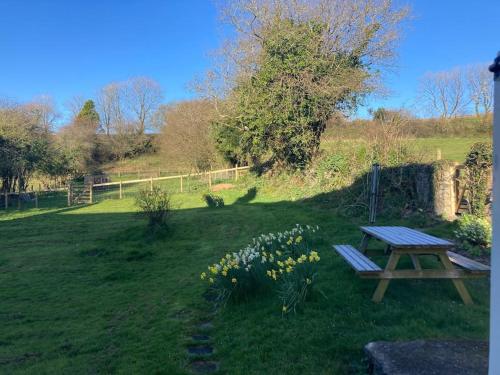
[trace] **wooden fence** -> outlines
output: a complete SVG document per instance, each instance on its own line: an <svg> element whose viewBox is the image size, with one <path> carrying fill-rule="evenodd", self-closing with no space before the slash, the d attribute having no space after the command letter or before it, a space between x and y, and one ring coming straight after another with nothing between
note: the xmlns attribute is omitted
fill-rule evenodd
<svg viewBox="0 0 500 375"><path fill-rule="evenodd" d="M10 192L0 193L0 207L5 209L12 208L21 209L25 204L29 204L33 207L38 208L40 197L44 196L45 201L51 198L46 198L47 193L58 194L58 204L62 204L69 206L77 204L86 204L94 202L96 194L100 189L108 187L118 187L118 196L121 200L124 195L123 187L127 185L142 183L148 183L151 190L155 182L169 180L179 180L179 191L184 193L186 180L193 177L200 177L206 180L206 184L211 191L215 176L225 173L229 176L230 172L234 174L231 178L237 181L242 171L246 171L250 168L248 166L240 167L237 166L233 168L208 171L195 173L181 174L173 176L153 177L129 180L122 180L114 182L108 182L95 184L91 181L83 184L69 184L65 187L47 190L37 190L21 192ZM64 203L60 200L64 199Z"/></svg>
<svg viewBox="0 0 500 375"><path fill-rule="evenodd" d="M218 174L234 172L234 180L237 181L240 175L240 172L248 170L251 167L247 166L239 167L237 166L233 168L216 170L203 172L183 174L173 176L153 177L142 179L124 180L94 184L92 182L88 184L89 193L88 194L88 203L93 203L94 199L93 198L95 194L94 189L108 187L118 187L119 191L119 198L123 199L123 185L143 183L149 183L151 191L153 188L154 182L158 181L175 180L179 180L180 193L184 192L184 179L195 177L205 177L207 182L208 188L212 190L213 176Z"/></svg>

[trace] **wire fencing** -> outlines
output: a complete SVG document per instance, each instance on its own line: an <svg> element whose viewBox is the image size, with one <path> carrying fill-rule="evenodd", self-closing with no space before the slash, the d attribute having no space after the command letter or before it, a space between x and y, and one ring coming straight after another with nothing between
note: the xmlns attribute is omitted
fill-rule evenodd
<svg viewBox="0 0 500 375"><path fill-rule="evenodd" d="M39 191L15 192L0 193L0 210L7 210L12 209L17 210L37 208L43 209L56 208L62 208L68 206L67 193L67 188L59 188L55 189Z"/></svg>

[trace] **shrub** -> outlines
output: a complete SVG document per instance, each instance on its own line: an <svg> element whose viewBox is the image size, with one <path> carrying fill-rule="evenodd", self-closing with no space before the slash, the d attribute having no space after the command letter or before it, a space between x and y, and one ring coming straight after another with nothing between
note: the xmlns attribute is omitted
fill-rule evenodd
<svg viewBox="0 0 500 375"><path fill-rule="evenodd" d="M213 208L220 208L224 206L224 201L222 197L211 193L209 194L205 194L203 197L208 207Z"/></svg>
<svg viewBox="0 0 500 375"><path fill-rule="evenodd" d="M348 158L343 154L337 153L328 155L323 158L318 162L317 171L320 177L330 177L335 174L339 174L344 175L349 173L349 162Z"/></svg>
<svg viewBox="0 0 500 375"><path fill-rule="evenodd" d="M316 264L320 259L318 252L311 249L312 235L319 229L309 226L303 227L297 224L293 229L284 232L264 234L256 238L248 245L237 252L226 254L219 262L208 266L208 272L201 273L201 279L208 282L210 290L215 296L217 303L224 304L229 300L240 300L265 290L272 285L277 285L283 305L282 310L284 314L295 310L304 302L311 291L316 277Z"/></svg>
<svg viewBox="0 0 500 375"><path fill-rule="evenodd" d="M457 222L458 227L455 231L455 235L465 249L473 253L477 253L490 248L492 239L492 230L490 222L487 219L468 214L461 216Z"/></svg>
<svg viewBox="0 0 500 375"><path fill-rule="evenodd" d="M144 190L140 191L138 196L136 199L136 204L140 210L140 214L148 219L148 227L153 230L164 228L168 227L168 222L172 212L170 198L169 194L158 187L155 187L151 190Z"/></svg>
<svg viewBox="0 0 500 375"><path fill-rule="evenodd" d="M488 183L490 171L492 165L493 153L491 143L486 143L480 142L474 144L471 148L465 162L466 170L466 181L471 209L471 213L477 216L481 216L485 215L485 208L488 195Z"/></svg>

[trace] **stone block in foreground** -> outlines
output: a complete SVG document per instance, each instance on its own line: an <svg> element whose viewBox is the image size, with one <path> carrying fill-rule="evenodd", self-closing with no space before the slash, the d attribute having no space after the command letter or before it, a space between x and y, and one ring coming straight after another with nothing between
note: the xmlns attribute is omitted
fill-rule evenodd
<svg viewBox="0 0 500 375"><path fill-rule="evenodd" d="M402 342L372 342L366 345L364 349L369 359L371 374L379 375L488 375L488 343L484 341L455 340L451 341L423 340Z"/></svg>

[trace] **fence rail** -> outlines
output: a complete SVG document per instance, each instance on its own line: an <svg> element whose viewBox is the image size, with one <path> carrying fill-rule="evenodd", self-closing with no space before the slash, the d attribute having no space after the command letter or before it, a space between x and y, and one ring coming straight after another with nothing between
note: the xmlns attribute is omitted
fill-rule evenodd
<svg viewBox="0 0 500 375"><path fill-rule="evenodd" d="M104 183L96 184L92 184L93 187L117 186L121 185L146 182L186 178L200 176L208 176L209 179L213 174L231 172L236 172L236 176L238 176L238 171L247 170L251 167L245 166L243 167L237 167L226 169L194 173L172 176L156 177L152 177L144 179L128 180L113 182Z"/></svg>
<svg viewBox="0 0 500 375"><path fill-rule="evenodd" d="M250 168L249 166L237 167L231 168L223 169L192 173L187 173L171 176L163 176L138 179L123 180L110 182L95 183L91 182L86 184L83 201L81 200L77 203L92 203L99 199L111 199L115 198L122 199L125 193L137 192L132 185L144 184L148 184L151 191L155 182L161 182L172 181L179 180L179 183L167 184L167 187L172 188L181 193L186 192L186 186L189 191L205 186L211 191L213 183L219 180L232 180L237 181L241 172L246 171ZM193 179L195 180L193 185Z"/></svg>
<svg viewBox="0 0 500 375"><path fill-rule="evenodd" d="M246 171L251 167L246 166L240 167L237 166L232 168L193 173L181 174L173 176L153 177L141 179L122 180L114 182L99 183L95 184L91 181L86 183L70 183L66 187L46 190L37 190L21 192L22 193L14 192L0 193L0 209L17 208L38 208L61 207L92 203L104 199L121 199L126 195L138 193L138 189L133 185L148 184L151 190L155 182L180 180L178 184L167 184L168 188L173 188L182 193L186 191L191 191L201 188L207 187L211 191L213 183L219 180L232 180L237 181L241 172ZM225 177L220 176L225 173Z"/></svg>

